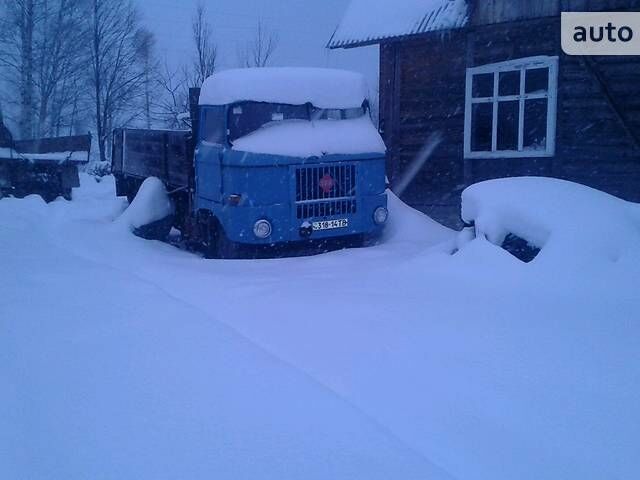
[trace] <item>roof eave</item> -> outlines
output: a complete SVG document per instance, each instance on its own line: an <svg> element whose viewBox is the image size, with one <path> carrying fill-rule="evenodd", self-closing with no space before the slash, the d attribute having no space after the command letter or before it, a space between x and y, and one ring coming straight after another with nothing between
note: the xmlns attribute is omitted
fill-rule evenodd
<svg viewBox="0 0 640 480"><path fill-rule="evenodd" d="M426 32L422 32L391 36L366 39L367 40L339 42L341 43L333 42L334 34L325 47L332 50L341 49L349 49L367 46L389 42L395 42L430 36L447 32L461 30L468 28L468 25L464 25L443 29L433 30Z"/></svg>

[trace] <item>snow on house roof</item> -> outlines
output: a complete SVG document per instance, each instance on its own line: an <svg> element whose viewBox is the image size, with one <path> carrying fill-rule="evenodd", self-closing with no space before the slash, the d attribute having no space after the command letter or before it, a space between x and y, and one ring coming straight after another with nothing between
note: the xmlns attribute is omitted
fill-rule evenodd
<svg viewBox="0 0 640 480"><path fill-rule="evenodd" d="M33 162L49 162L60 163L71 162L86 163L89 159L89 151L68 151L58 152L36 153L19 152L13 149L2 147L0 150L0 159L5 160L27 160Z"/></svg>
<svg viewBox="0 0 640 480"><path fill-rule="evenodd" d="M283 67L281 68L250 68L226 70L215 74L206 79L202 87L199 100L199 105L225 105L242 101L253 101L299 105L310 103L319 108L336 108L343 109L360 107L368 97L368 89L365 79L361 74L349 71L332 69Z"/></svg>
<svg viewBox="0 0 640 480"><path fill-rule="evenodd" d="M450 29L460 28L466 25L468 18L468 8L466 0L352 0L341 22L335 31L327 46L331 48L347 48L376 43L384 39Z"/></svg>

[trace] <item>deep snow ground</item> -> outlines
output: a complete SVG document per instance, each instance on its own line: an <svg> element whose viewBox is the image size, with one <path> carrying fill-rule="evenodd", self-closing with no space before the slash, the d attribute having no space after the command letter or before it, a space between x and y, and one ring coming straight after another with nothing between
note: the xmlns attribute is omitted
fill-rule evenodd
<svg viewBox="0 0 640 480"><path fill-rule="evenodd" d="M72 203L60 200L46 206L39 198L0 200L0 386L0 449L0 476L10 478L344 478L575 479L634 478L640 468L637 434L640 428L640 293L640 261L596 268L571 262L542 269L523 264L484 240L475 240L451 256L454 234L394 201L387 243L373 248L343 251L313 257L252 261L208 261L165 244L140 240L112 222L126 205L114 196L110 178L97 185L86 176Z"/></svg>

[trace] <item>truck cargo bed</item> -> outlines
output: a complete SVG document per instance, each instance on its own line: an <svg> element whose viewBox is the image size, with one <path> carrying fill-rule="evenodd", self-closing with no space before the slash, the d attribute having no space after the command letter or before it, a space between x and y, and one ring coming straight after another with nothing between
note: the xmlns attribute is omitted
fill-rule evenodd
<svg viewBox="0 0 640 480"><path fill-rule="evenodd" d="M150 177L157 177L167 184L175 188L187 187L193 166L189 145L190 132L182 130L153 130L131 129L116 129L113 134L112 171L116 176L143 179Z"/></svg>
<svg viewBox="0 0 640 480"><path fill-rule="evenodd" d="M48 202L60 196L70 199L72 188L79 186L78 165L88 163L89 159L91 143L91 135L72 136L12 141L10 147L0 148L0 198L4 195L12 195L18 197L23 197L30 194L39 194Z"/></svg>

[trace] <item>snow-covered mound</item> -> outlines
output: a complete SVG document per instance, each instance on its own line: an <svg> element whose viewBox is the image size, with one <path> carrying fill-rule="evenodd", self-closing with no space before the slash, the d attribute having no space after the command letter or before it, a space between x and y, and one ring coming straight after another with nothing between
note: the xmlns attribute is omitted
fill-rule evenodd
<svg viewBox="0 0 640 480"><path fill-rule="evenodd" d="M200 105L224 105L242 101L251 101L299 105L310 103L319 108L347 109L360 107L368 97L368 89L365 79L361 74L349 71L333 69L285 67L271 67L269 68L248 68L227 70L214 74L205 80L201 90L199 101Z"/></svg>
<svg viewBox="0 0 640 480"><path fill-rule="evenodd" d="M98 182L82 174L82 187L74 192L74 200L49 203L34 195L21 199L0 199L0 453L0 478L85 480L99 478L125 480L156 479L219 479L312 480L365 478L383 480L395 478L444 480L450 478L343 396L224 324L225 314L206 312L175 296L179 288L166 289L144 278L148 267L171 273L175 284L206 289L208 297L223 307L222 292L229 289L217 283L230 272L213 273L221 266L157 242L138 242L130 235L110 227L112 214L124 203L116 198L112 178ZM252 282L263 283L263 276L246 275L236 292L253 290ZM265 304L244 299L242 303L262 309ZM184 271L175 271L176 264L188 268ZM203 279L203 271L215 274Z"/></svg>
<svg viewBox="0 0 640 480"><path fill-rule="evenodd" d="M142 184L134 199L129 206L117 220L117 223L126 225L133 229L146 225L165 218L174 213L174 207L172 202L168 195L165 187L162 181L155 177L148 177Z"/></svg>
<svg viewBox="0 0 640 480"><path fill-rule="evenodd" d="M640 205L628 202L589 187L558 179L531 177L520 177L481 182L466 189L462 195L462 216L465 221L475 223L476 232L496 244L501 244L508 232L514 234L543 250L536 261L565 264L570 258L577 263L587 264L602 261L618 261L631 255L636 259L640 248Z"/></svg>
<svg viewBox="0 0 640 480"><path fill-rule="evenodd" d="M97 181L81 174L81 188L74 190L73 201L44 202L38 197L0 199L0 477L34 479L281 479L439 479L443 470L456 480L636 479L640 470L637 429L640 424L639 310L640 260L598 264L597 271L541 268L521 262L482 238L468 243L456 256L433 244L451 238L451 233L390 195L388 239L377 247L339 251L311 257L239 262L210 261L160 242L141 241L112 224L127 202L115 196L113 176ZM555 243L552 231L541 255ZM638 211L630 204L630 223Z"/></svg>
<svg viewBox="0 0 640 480"><path fill-rule="evenodd" d="M411 243L425 247L453 240L455 235L454 231L440 224L421 212L410 207L397 197L391 190L387 190L389 217L388 223L384 232L384 240L386 244L403 243Z"/></svg>
<svg viewBox="0 0 640 480"><path fill-rule="evenodd" d="M387 150L385 145L377 130L367 115L355 119L343 120L317 120L313 121L297 120L291 120L267 124L258 130L238 139L233 142L233 149L248 152L301 157L321 156L331 154L383 153Z"/></svg>

